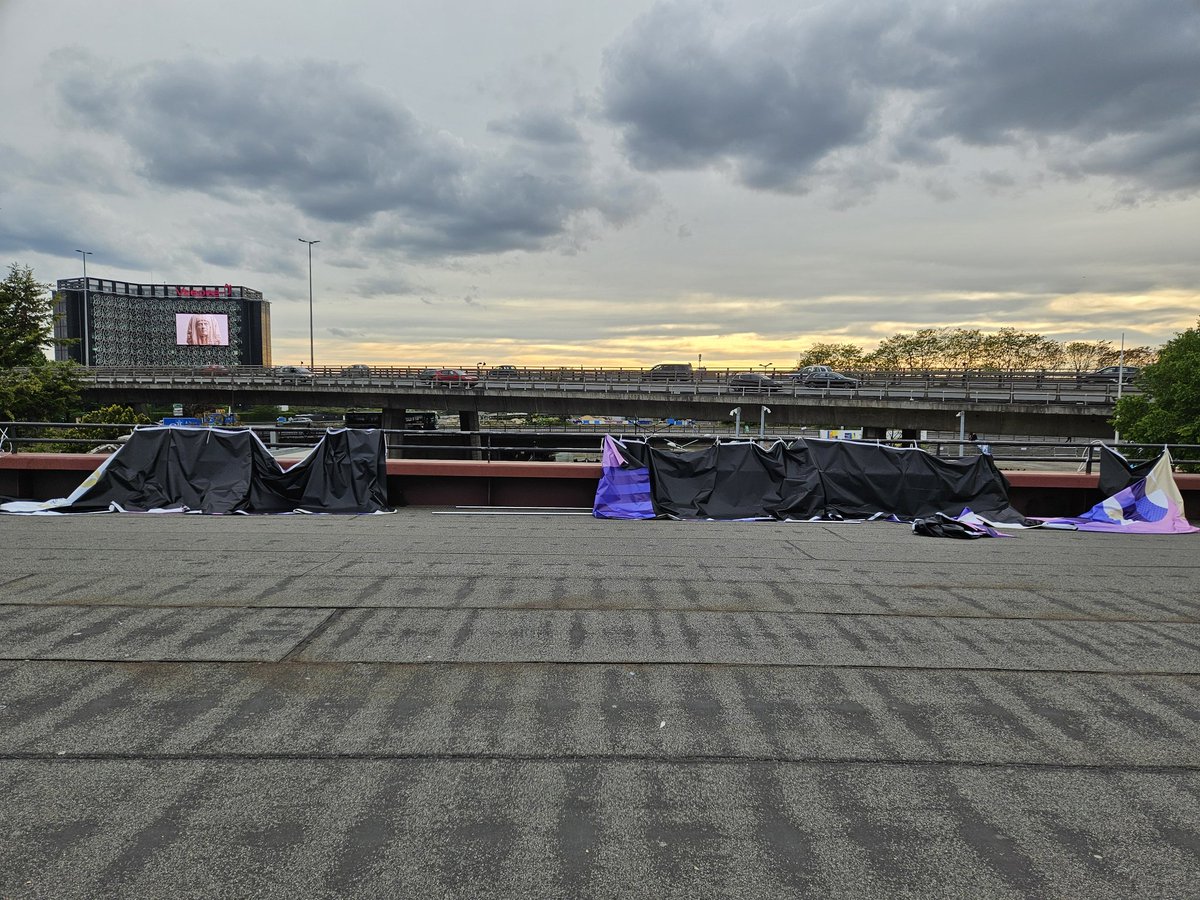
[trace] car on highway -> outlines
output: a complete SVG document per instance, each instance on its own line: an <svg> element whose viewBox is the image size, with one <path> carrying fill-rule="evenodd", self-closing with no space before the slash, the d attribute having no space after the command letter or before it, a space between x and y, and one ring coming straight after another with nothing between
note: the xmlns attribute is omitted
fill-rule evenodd
<svg viewBox="0 0 1200 900"><path fill-rule="evenodd" d="M506 364L494 366L488 370L487 375L488 379L505 380L510 380L528 377L527 373L523 370L517 368L516 366Z"/></svg>
<svg viewBox="0 0 1200 900"><path fill-rule="evenodd" d="M692 382L694 373L691 363L678 363L676 364L660 364L653 367L646 373L645 380L653 382Z"/></svg>
<svg viewBox="0 0 1200 900"><path fill-rule="evenodd" d="M1131 383L1142 371L1138 367L1114 365L1101 368L1093 372L1082 375L1081 380L1086 383L1110 383L1115 384L1119 381L1124 384Z"/></svg>
<svg viewBox="0 0 1200 900"><path fill-rule="evenodd" d="M204 365L198 369L199 374L216 376L219 375L227 375L231 374L230 368L226 366L218 364Z"/></svg>
<svg viewBox="0 0 1200 900"><path fill-rule="evenodd" d="M284 380L288 380L309 379L313 378L313 373L308 367L302 366L279 366L274 369L274 374Z"/></svg>
<svg viewBox="0 0 1200 900"><path fill-rule="evenodd" d="M732 375L728 381L728 386L739 393L771 393L785 389L786 385L761 372L745 372Z"/></svg>
<svg viewBox="0 0 1200 900"><path fill-rule="evenodd" d="M419 380L428 384L436 384L452 386L457 385L465 387L474 387L478 381L477 376L460 369L426 369L419 375Z"/></svg>
<svg viewBox="0 0 1200 900"><path fill-rule="evenodd" d="M353 364L343 368L340 373L342 376L359 377L369 377L371 373L369 366L362 364Z"/></svg>
<svg viewBox="0 0 1200 900"><path fill-rule="evenodd" d="M860 382L856 379L840 373L825 365L815 365L805 367L796 372L788 373L785 377L794 383L805 386L848 389L857 388Z"/></svg>

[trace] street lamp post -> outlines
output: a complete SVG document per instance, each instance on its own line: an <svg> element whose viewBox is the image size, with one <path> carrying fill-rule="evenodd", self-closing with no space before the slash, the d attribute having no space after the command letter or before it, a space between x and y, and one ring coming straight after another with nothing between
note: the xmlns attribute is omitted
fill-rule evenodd
<svg viewBox="0 0 1200 900"><path fill-rule="evenodd" d="M313 298L312 275L312 245L321 241L317 240L307 240L299 237L298 241L308 244L309 295L310 315L310 368L315 371L314 335L313 322Z"/></svg>
<svg viewBox="0 0 1200 900"><path fill-rule="evenodd" d="M78 249L74 252L80 253L83 261L83 275L84 299L81 319L83 344L81 350L81 361L84 366L88 366L90 357L89 348L88 321L88 281L86 267L86 255L93 255L91 251Z"/></svg>

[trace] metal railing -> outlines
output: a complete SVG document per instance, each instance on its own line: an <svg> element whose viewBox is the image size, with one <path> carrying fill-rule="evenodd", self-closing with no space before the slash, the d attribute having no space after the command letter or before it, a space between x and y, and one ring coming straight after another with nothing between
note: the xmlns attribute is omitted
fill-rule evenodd
<svg viewBox="0 0 1200 900"><path fill-rule="evenodd" d="M1058 398L1084 395L1115 396L1118 386L1114 381L1091 381L1091 373L1056 371L863 371L850 373L854 383L828 385L790 379L786 373L762 369L753 370L777 380L781 386L765 390L729 386L729 379L744 369L696 369L690 378L662 377L645 368L602 368L530 367L501 371L480 367L445 368L463 373L457 380L442 380L429 368L409 366L377 366L349 371L349 367L319 366L304 374L283 371L286 367L262 367L209 365L190 367L79 367L85 381L98 384L287 384L387 386L421 386L449 390L466 390L478 387L516 390L533 388L571 390L636 390L705 393L718 390L732 394L827 392L832 396L876 395L885 390L890 396L908 391L927 399L952 392L957 399L975 393L1025 392ZM1137 384L1121 384L1123 392L1137 392Z"/></svg>
<svg viewBox="0 0 1200 900"><path fill-rule="evenodd" d="M604 435L648 441L655 446L683 450L700 450L719 442L755 441L765 446L775 442L818 438L820 433L814 430L758 435L735 435L730 428L705 430L684 427L592 426L577 429L544 427L470 431L383 430L390 455L404 458L502 460L599 460ZM920 439L871 441L893 447L917 447L944 459L974 455L987 451L997 463L1013 469L1029 464L1049 470L1095 472L1102 442L1133 460L1154 458L1165 446L1121 442L1079 441L1035 437L980 441L960 440L955 434L939 433ZM138 425L128 424L61 423L0 421L0 453L41 452L107 453L118 447ZM312 448L325 432L325 426L343 427L337 422L210 426L254 431L270 450L282 453ZM1176 464L1185 468L1200 467L1200 444L1166 444Z"/></svg>

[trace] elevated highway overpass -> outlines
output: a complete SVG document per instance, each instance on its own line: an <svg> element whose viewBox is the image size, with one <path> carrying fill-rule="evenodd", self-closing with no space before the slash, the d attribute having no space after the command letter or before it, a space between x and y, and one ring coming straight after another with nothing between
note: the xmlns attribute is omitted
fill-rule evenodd
<svg viewBox="0 0 1200 900"><path fill-rule="evenodd" d="M84 375L85 397L99 403L144 404L277 405L382 409L384 428L403 428L406 410L439 410L458 413L465 429L478 430L479 413L507 413L567 417L585 415L728 420L739 407L744 422L758 422L763 405L768 408L771 426L864 427L882 437L882 431L957 431L959 411L966 411L969 430L994 435L1037 435L1086 438L1110 436L1114 396L1111 386L1092 386L1063 379L1004 378L968 379L895 378L848 389L794 385L768 393L741 392L720 381L673 383L642 383L596 377L499 379L470 382L429 383L412 374L393 374L296 376L263 370L217 374L191 370L93 370Z"/></svg>

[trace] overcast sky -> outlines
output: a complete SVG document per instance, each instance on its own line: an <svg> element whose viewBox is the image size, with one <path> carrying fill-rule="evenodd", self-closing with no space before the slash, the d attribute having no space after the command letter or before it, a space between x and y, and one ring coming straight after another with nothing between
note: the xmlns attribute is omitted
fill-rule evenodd
<svg viewBox="0 0 1200 900"><path fill-rule="evenodd" d="M640 365L668 361L787 366L813 341L861 342L927 326L1030 329L1054 337L1159 345L1200 314L1200 0L964 0L960 2L681 2L520 0L348 0L326 3L250 0L0 0L0 261L30 264L43 282L81 274L79 249L90 249L89 275L132 281L250 285L271 299L275 362L308 359L307 239L321 240L313 249L316 363Z"/></svg>

